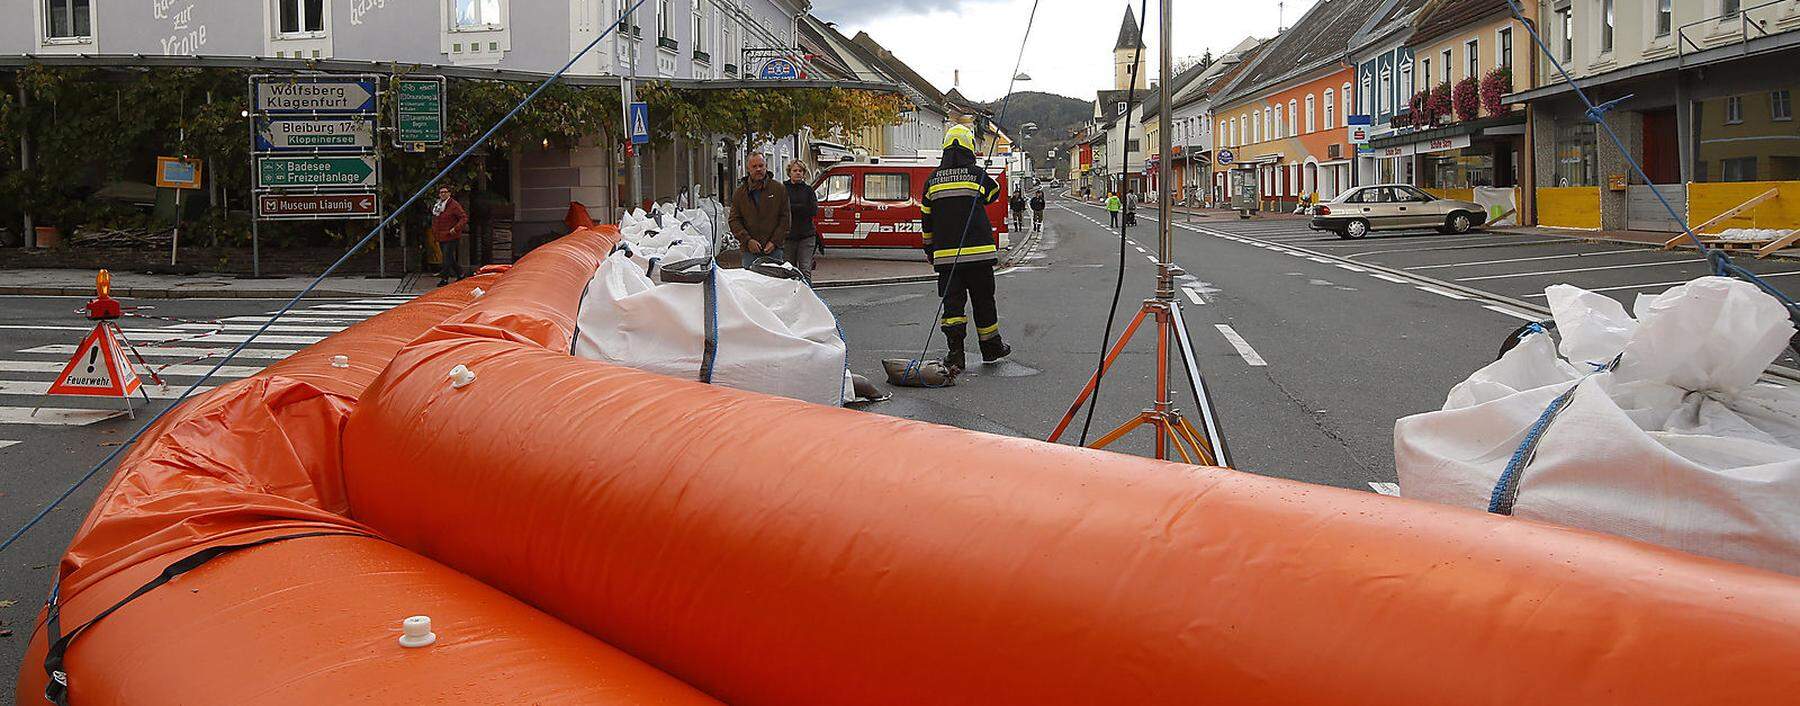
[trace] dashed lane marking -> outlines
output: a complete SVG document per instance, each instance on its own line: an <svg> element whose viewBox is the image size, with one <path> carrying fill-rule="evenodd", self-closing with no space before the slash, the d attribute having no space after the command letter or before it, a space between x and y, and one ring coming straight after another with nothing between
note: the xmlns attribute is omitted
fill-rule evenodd
<svg viewBox="0 0 1800 706"><path fill-rule="evenodd" d="M1538 321L1540 317L1518 311L1513 309L1492 305L1483 305L1485 309L1498 313L1529 322L1534 322Z"/></svg>
<svg viewBox="0 0 1800 706"><path fill-rule="evenodd" d="M1395 276L1382 273L1370 273L1370 276L1382 280L1398 284L1412 284L1409 281Z"/></svg>
<svg viewBox="0 0 1800 706"><path fill-rule="evenodd" d="M1182 290L1195 305L1205 305L1206 301L1201 295L1198 290L1190 286L1188 287L1183 287Z"/></svg>
<svg viewBox="0 0 1800 706"><path fill-rule="evenodd" d="M1451 291L1427 285L1415 285L1415 289L1440 296L1456 300L1467 300L1468 297Z"/></svg>
<svg viewBox="0 0 1800 706"><path fill-rule="evenodd" d="M20 441L12 440L0 440L0 449L3 449L21 443Z"/></svg>
<svg viewBox="0 0 1800 706"><path fill-rule="evenodd" d="M1596 271L1693 264L1708 262L1704 259L1685 259L1631 264L1564 269L1545 271L1510 273L1462 278L1457 279L1458 282L1468 282L1575 273Z"/></svg>
<svg viewBox="0 0 1800 706"><path fill-rule="evenodd" d="M1384 495L1396 497L1400 497L1400 490L1397 483L1385 482L1372 482L1368 484L1374 492Z"/></svg>
<svg viewBox="0 0 1800 706"><path fill-rule="evenodd" d="M1245 361L1249 365L1255 367L1262 367L1267 365L1266 361L1257 353L1243 337L1230 326L1226 324L1215 324L1215 327L1221 334L1233 347Z"/></svg>

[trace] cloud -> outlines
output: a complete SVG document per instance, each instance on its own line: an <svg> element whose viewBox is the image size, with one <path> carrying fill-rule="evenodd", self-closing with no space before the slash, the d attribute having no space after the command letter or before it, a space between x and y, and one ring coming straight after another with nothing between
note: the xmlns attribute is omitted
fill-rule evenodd
<svg viewBox="0 0 1800 706"><path fill-rule="evenodd" d="M956 11L967 5L980 4L983 0L911 0L907 2L894 2L886 0L814 0L811 13L827 21L853 25L859 25L878 18L907 15L922 15L938 11Z"/></svg>

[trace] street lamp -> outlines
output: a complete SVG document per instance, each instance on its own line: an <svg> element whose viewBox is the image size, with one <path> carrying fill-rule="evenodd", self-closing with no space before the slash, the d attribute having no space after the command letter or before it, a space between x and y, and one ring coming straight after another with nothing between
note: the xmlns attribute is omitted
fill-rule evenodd
<svg viewBox="0 0 1800 706"><path fill-rule="evenodd" d="M1031 76L1023 72L1019 72L1013 79L1014 81L1019 82L1029 81L1033 80Z"/></svg>

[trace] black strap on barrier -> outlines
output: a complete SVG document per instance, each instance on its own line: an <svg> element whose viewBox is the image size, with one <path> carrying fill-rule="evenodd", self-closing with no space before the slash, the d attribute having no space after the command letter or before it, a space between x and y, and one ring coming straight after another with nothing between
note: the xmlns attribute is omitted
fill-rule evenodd
<svg viewBox="0 0 1800 706"><path fill-rule="evenodd" d="M223 545L206 548L168 565L158 576L137 589L121 600L65 635L60 632L60 602L54 594L47 608L46 626L49 645L44 661L44 667L49 678L45 691L46 700L58 706L68 706L69 679L65 667L65 655L73 640L87 629L134 600L180 576L220 556L242 550L293 539L326 536L344 536L369 537L367 534L341 531L320 531L273 537L235 545Z"/></svg>
<svg viewBox="0 0 1800 706"><path fill-rule="evenodd" d="M718 332L717 269L716 265L709 265L703 286L704 298L704 330L705 334L703 358L700 376L700 382L708 384L712 383L718 348Z"/></svg>

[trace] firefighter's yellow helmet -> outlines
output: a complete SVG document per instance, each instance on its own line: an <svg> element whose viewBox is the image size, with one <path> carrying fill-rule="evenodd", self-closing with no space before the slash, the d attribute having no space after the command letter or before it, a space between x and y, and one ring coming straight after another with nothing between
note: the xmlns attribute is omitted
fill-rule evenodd
<svg viewBox="0 0 1800 706"><path fill-rule="evenodd" d="M973 153L975 149L975 136L973 130L965 125L958 124L951 127L946 132L943 145L944 150L954 145L963 147Z"/></svg>

